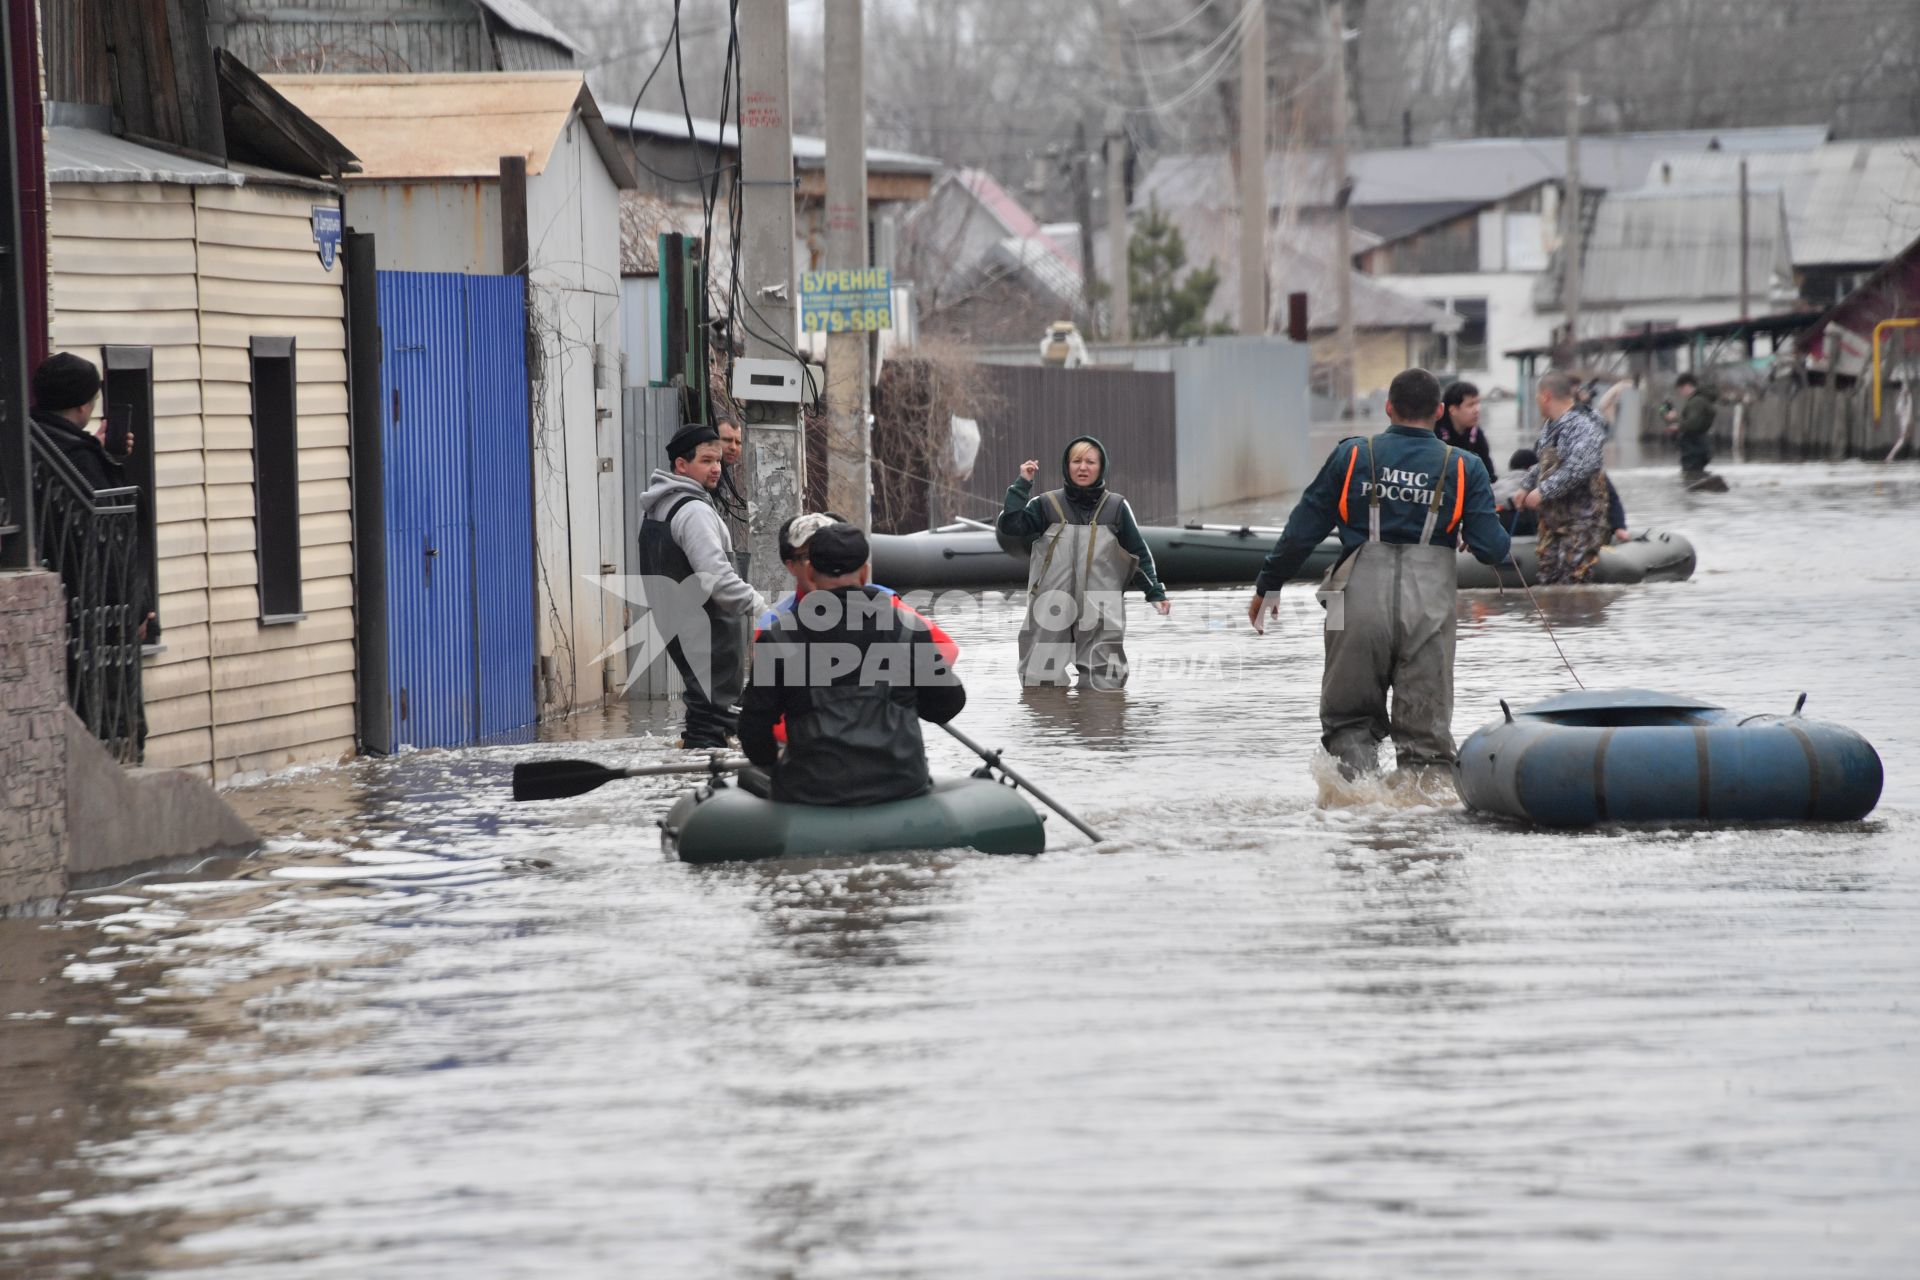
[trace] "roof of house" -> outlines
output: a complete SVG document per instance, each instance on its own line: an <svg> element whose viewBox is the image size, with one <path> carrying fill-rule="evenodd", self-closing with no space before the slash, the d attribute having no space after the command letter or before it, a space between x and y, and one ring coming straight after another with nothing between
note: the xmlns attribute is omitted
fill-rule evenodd
<svg viewBox="0 0 1920 1280"><path fill-rule="evenodd" d="M1565 140L1516 138L1440 141L1417 147L1358 151L1350 156L1348 169L1356 215L1366 206L1369 225L1392 218L1382 238L1395 239L1545 183L1561 181L1567 168ZM1723 153L1819 145L1831 132L1825 125L1774 128L1678 131L1585 137L1580 152L1582 187L1609 190L1640 186L1656 160L1665 155L1719 147ZM1136 209L1155 201L1167 208L1193 205L1215 208L1237 207L1238 195L1230 158L1223 153L1169 155L1156 160L1135 192ZM1272 207L1318 208L1335 203L1334 158L1324 150L1270 153L1267 164L1267 196ZM1391 216L1374 209L1380 206L1421 206Z"/></svg>
<svg viewBox="0 0 1920 1280"><path fill-rule="evenodd" d="M686 115L607 102L602 111L610 129L684 142L690 136ZM946 167L939 159L901 151L869 147L866 154L869 172L936 175ZM695 116L691 137L704 144L730 150L738 148L735 125ZM810 135L794 134L792 143L796 167L810 169L825 167L826 140Z"/></svg>
<svg viewBox="0 0 1920 1280"><path fill-rule="evenodd" d="M561 134L577 110L602 161L618 186L632 186L631 175L578 71L266 76L267 82L361 158L360 179L437 179L498 177L501 156L523 155L530 177L543 173Z"/></svg>
<svg viewBox="0 0 1920 1280"><path fill-rule="evenodd" d="M985 256L984 261L991 270L1025 275L1066 305L1078 305L1082 290L1081 273L1077 265L1070 266L1064 263L1055 246L1045 239L1010 236L998 242Z"/></svg>
<svg viewBox="0 0 1920 1280"><path fill-rule="evenodd" d="M1648 187L1736 187L1740 160L1747 160L1749 186L1778 187L1784 194L1795 265L1853 265L1883 262L1907 245L1920 230L1920 138L1829 143L1808 149L1764 151L1743 156L1722 153L1662 155L1647 178Z"/></svg>
<svg viewBox="0 0 1920 1280"><path fill-rule="evenodd" d="M1335 228L1326 222L1309 222L1274 231L1268 238L1268 278L1274 316L1284 316L1287 294L1304 291L1308 296L1309 330L1322 333L1337 326L1340 265L1334 246ZM1168 214L1181 231L1189 267L1213 266L1220 278L1207 314L1214 320L1231 320L1238 296L1238 215L1217 216L1181 209ZM1411 329L1425 332L1455 324L1441 307L1403 293L1348 267L1355 327L1360 330ZM1371 237L1357 233L1351 244L1356 253L1372 244Z"/></svg>
<svg viewBox="0 0 1920 1280"><path fill-rule="evenodd" d="M584 54L584 50L561 30L523 0L477 0L480 4L501 22L519 32L544 38L562 46L577 56Z"/></svg>
<svg viewBox="0 0 1920 1280"><path fill-rule="evenodd" d="M1833 353L1824 351L1823 346L1830 328L1840 329L1861 339L1869 338L1877 324L1888 319L1920 316L1920 239L1915 239L1893 255L1867 279L1817 319L1800 341L1811 353L1832 358Z"/></svg>
<svg viewBox="0 0 1920 1280"><path fill-rule="evenodd" d="M168 153L91 129L58 125L47 127L44 152L46 177L49 182L92 183L134 182L238 187L246 184L246 175L238 169Z"/></svg>
<svg viewBox="0 0 1920 1280"><path fill-rule="evenodd" d="M1609 193L1599 203L1582 262L1582 297L1590 304L1611 305L1738 298L1740 281L1739 190L1702 188ZM1770 297L1789 301L1795 294L1788 227L1781 192L1770 188L1748 189L1748 281L1752 302L1763 311ZM1543 310L1560 308L1563 272L1549 268L1534 280L1534 305Z"/></svg>
<svg viewBox="0 0 1920 1280"><path fill-rule="evenodd" d="M987 172L977 169L963 169L952 172L948 180L967 190L979 204L1004 229L1003 246L1007 239L1031 242L1037 249L1051 255L1070 272L1074 280L1073 293L1078 296L1081 267L1077 254L1069 250L1062 238L1052 234L1010 193Z"/></svg>

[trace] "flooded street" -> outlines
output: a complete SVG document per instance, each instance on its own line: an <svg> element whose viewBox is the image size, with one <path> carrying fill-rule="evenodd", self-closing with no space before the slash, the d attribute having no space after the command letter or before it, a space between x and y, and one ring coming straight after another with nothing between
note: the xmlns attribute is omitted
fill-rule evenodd
<svg viewBox="0 0 1920 1280"><path fill-rule="evenodd" d="M632 726L650 741L558 742L404 756L297 774L228 794L271 840L263 854L76 894L60 919L0 921L0 1274L28 1276L409 1277L843 1277L1898 1276L1920 1248L1920 671L1920 469L1849 464L1727 466L1731 494L1689 497L1668 463L1616 471L1632 523L1687 533L1701 566L1689 583L1545 592L1541 604L1586 685L1659 687L1754 711L1806 710L1865 733L1887 765L1881 809L1859 826L1546 834L1475 818L1454 807L1317 806L1319 615L1304 584L1287 588L1279 629L1253 636L1242 591L1177 591L1171 619L1129 606L1136 681L1125 695L1022 695L1011 669L1018 601L941 602L971 698L959 723L1105 832L1093 847L1055 818L1037 859L953 853L704 868L663 861L654 824L677 787L665 778L618 782L579 799L517 808L506 797L514 761L579 755L619 764L661 759L676 731L660 719ZM1525 595L1462 595L1455 734L1573 684ZM928 732L936 774L973 767L955 742ZM1279 524L1278 504L1241 514Z"/></svg>

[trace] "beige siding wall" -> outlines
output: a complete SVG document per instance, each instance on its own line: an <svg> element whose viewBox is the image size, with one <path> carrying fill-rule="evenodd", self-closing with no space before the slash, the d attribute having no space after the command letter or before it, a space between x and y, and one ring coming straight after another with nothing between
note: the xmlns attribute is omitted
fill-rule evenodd
<svg viewBox="0 0 1920 1280"><path fill-rule="evenodd" d="M328 195L267 187L186 187L145 184L55 185L51 248L55 346L99 361L103 343L154 347L156 472L160 607L166 651L150 660L145 674L151 766L191 768L217 778L342 755L353 749L355 678L349 503L347 400L342 269L323 270L312 242L309 212ZM260 626L254 510L249 340L256 335L296 338L304 620Z"/></svg>

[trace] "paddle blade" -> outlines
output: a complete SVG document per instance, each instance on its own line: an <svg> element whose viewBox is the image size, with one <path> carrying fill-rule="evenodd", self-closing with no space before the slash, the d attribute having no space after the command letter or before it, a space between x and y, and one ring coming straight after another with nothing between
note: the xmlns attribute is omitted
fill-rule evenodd
<svg viewBox="0 0 1920 1280"><path fill-rule="evenodd" d="M576 760L558 760L519 763L513 769L513 799L518 802L558 799L584 794L606 783L626 776L623 771L608 768L593 762Z"/></svg>

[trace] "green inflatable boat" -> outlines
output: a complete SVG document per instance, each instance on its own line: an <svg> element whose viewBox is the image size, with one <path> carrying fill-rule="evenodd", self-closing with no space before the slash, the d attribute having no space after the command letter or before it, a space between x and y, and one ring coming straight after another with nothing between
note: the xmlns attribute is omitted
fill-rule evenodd
<svg viewBox="0 0 1920 1280"><path fill-rule="evenodd" d="M738 786L716 783L682 795L661 822L663 848L683 862L701 864L786 857L876 853L922 849L971 848L990 854L1039 854L1046 844L1042 817L1012 787L988 778L972 776L937 781L928 793L908 799L861 807L830 807L784 803L758 797Z"/></svg>

